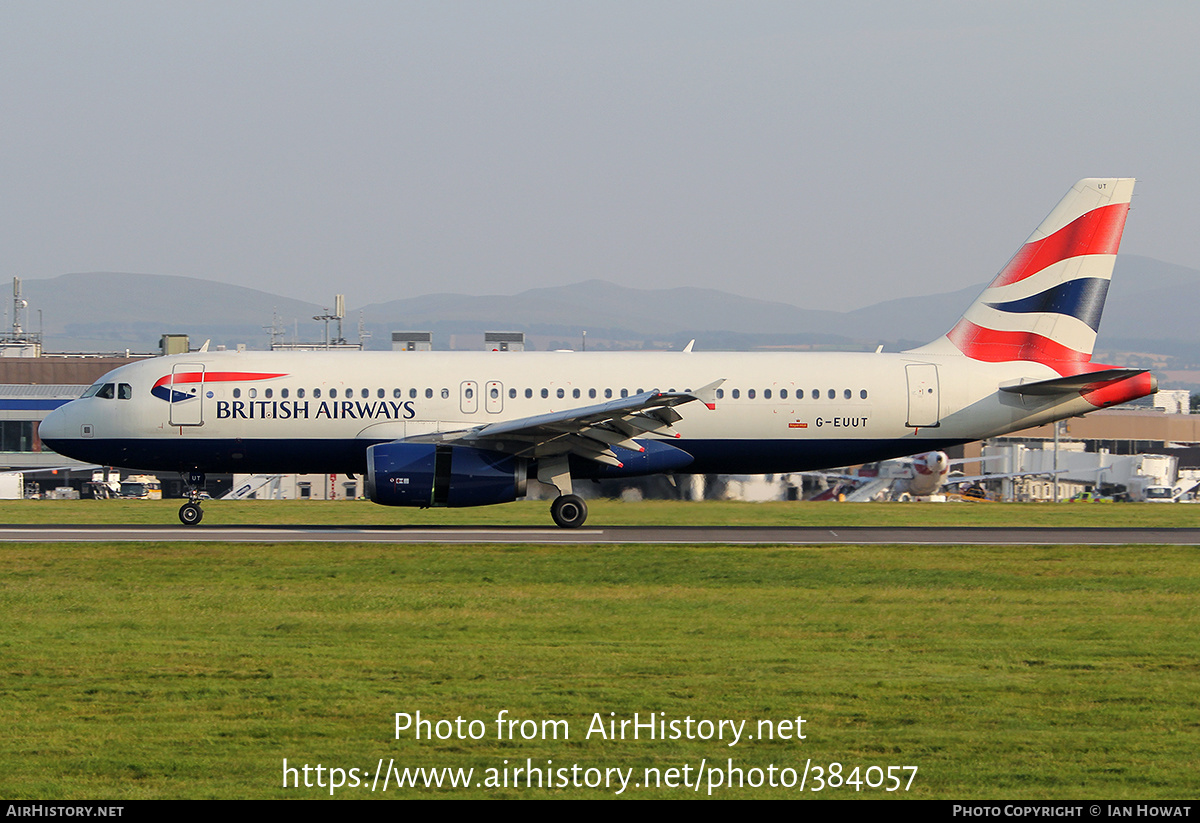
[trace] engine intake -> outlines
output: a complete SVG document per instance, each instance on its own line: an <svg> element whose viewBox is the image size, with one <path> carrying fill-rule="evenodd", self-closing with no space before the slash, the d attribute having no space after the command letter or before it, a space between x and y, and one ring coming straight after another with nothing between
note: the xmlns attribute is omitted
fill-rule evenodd
<svg viewBox="0 0 1200 823"><path fill-rule="evenodd" d="M526 495L528 460L499 453L467 447L398 442L373 445L367 449L367 467L366 494L373 502L384 505L422 507L465 507L511 502Z"/></svg>

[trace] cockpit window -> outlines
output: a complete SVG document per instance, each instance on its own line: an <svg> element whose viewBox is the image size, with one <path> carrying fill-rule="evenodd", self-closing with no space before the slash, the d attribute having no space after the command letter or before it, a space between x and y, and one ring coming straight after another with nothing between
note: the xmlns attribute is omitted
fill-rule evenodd
<svg viewBox="0 0 1200 823"><path fill-rule="evenodd" d="M94 396L104 399L113 399L115 395L115 384L111 383L104 383Z"/></svg>
<svg viewBox="0 0 1200 823"><path fill-rule="evenodd" d="M132 399L133 394L131 385L126 383L120 383L117 387L117 399L126 400Z"/></svg>
<svg viewBox="0 0 1200 823"><path fill-rule="evenodd" d="M83 398L87 398L95 396L100 391L104 384L97 383L90 386L81 396Z"/></svg>

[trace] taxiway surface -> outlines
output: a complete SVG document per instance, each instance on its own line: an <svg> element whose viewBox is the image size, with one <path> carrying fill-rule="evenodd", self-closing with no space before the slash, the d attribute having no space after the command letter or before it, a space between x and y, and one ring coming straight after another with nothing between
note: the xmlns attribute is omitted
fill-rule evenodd
<svg viewBox="0 0 1200 823"><path fill-rule="evenodd" d="M401 527L339 526L208 526L78 525L42 525L0 526L0 539L8 541L45 542L155 541L160 542L332 542L589 544L717 544L818 545L849 544L948 545L1200 545L1200 528L1110 528L878 527L646 527L624 526L565 530L554 527L437 526Z"/></svg>

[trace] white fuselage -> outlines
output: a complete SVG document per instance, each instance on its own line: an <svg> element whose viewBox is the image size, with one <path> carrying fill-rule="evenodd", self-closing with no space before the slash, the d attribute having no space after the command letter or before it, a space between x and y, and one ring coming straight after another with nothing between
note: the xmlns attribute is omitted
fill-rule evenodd
<svg viewBox="0 0 1200 823"><path fill-rule="evenodd" d="M40 437L60 453L92 462L157 470L271 472L362 471L368 445L584 407L644 391L691 392L722 380L713 409L698 401L681 404L669 443L694 456L686 471L760 473L806 470L884 459L988 437L1095 409L1079 395L1033 398L997 391L1000 385L1057 376L1048 366L1030 362L984 363L963 357L902 353L709 353L211 352L157 358L121 367L99 381L114 387L68 403L45 418Z"/></svg>

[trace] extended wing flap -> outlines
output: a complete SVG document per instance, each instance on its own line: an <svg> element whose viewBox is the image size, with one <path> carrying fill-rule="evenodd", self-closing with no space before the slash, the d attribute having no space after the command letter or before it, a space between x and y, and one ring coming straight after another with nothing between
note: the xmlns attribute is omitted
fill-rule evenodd
<svg viewBox="0 0 1200 823"><path fill-rule="evenodd" d="M582 432L582 436L590 440L596 441L606 446L617 446L637 452L645 451L644 447L639 444L625 433L600 427L590 427Z"/></svg>

